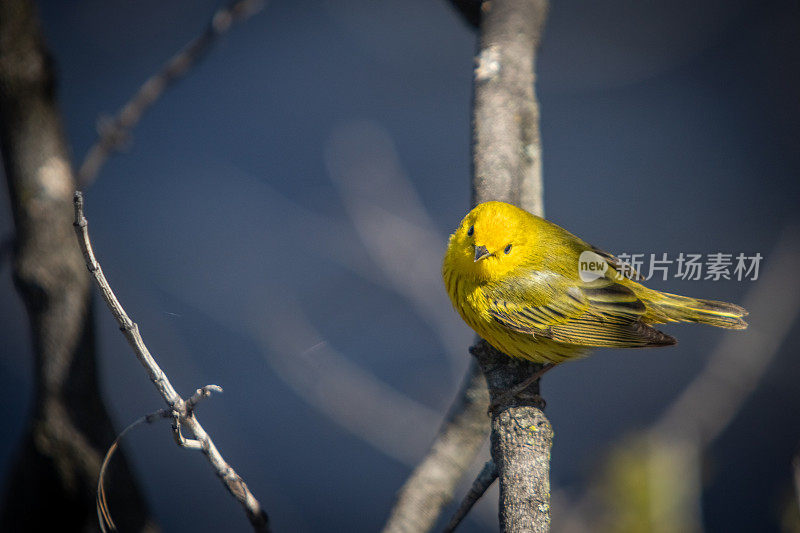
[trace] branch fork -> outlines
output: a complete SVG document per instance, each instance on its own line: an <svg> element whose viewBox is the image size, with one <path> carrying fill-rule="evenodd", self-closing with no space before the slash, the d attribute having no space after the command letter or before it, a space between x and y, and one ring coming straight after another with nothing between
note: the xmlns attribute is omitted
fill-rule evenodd
<svg viewBox="0 0 800 533"><path fill-rule="evenodd" d="M88 223L83 213L84 202L82 193L78 191L74 195L73 200L75 217L73 224L88 269L99 288L104 300L118 323L121 330L161 396L166 403L173 421L173 436L180 447L202 451L226 488L242 505L255 531L266 532L270 531L268 516L242 479L226 462L194 414L194 407L213 392L222 392L221 386L208 385L197 390L189 399L185 400L177 393L166 375L149 352L140 334L137 324L130 319L111 288L94 254L88 234ZM180 430L183 425L194 435L193 439L186 439Z"/></svg>

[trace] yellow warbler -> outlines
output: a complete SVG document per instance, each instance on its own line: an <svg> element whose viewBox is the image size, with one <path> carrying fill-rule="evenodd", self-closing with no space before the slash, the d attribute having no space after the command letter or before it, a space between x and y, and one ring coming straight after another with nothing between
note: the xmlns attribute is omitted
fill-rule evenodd
<svg viewBox="0 0 800 533"><path fill-rule="evenodd" d="M741 317L747 314L744 308L729 303L678 296L649 289L622 274L626 267L619 259L590 245L558 226L510 204L493 201L480 204L467 214L450 238L442 269L444 281L451 301L467 324L494 347L511 356L543 363L556 363L584 355L590 347L650 347L676 344L674 338L656 329L651 325L669 322L693 322L731 329L744 329L748 325Z"/></svg>

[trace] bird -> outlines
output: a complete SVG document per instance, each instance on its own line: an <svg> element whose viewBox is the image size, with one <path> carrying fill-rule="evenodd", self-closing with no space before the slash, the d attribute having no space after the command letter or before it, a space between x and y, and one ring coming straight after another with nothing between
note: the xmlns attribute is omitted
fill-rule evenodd
<svg viewBox="0 0 800 533"><path fill-rule="evenodd" d="M638 282L641 278L635 270L615 256L587 243L561 227L511 204L498 201L488 201L477 205L465 216L449 239L442 266L442 277L451 302L466 324L493 347L509 356L543 364L547 370L565 361L583 357L595 348L641 348L673 345L678 341L672 336L657 329L653 325L675 322L690 322L730 329L745 329L747 310L732 303L681 296L648 288Z"/></svg>

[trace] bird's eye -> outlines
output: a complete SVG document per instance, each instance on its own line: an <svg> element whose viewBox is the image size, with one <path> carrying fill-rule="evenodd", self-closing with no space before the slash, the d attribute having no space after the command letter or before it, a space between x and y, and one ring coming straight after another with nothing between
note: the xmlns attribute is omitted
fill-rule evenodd
<svg viewBox="0 0 800 533"><path fill-rule="evenodd" d="M509 244L505 247L504 252L505 254L509 254L511 250L512 246L512 244Z"/></svg>
<svg viewBox="0 0 800 533"><path fill-rule="evenodd" d="M467 233L468 236L472 236L474 233L474 225L471 225L468 230Z"/></svg>

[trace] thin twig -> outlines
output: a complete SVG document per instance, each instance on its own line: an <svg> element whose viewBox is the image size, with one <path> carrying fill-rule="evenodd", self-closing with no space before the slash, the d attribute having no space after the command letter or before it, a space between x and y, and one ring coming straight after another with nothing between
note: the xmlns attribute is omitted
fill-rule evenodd
<svg viewBox="0 0 800 533"><path fill-rule="evenodd" d="M201 60L219 38L230 30L234 22L244 21L262 9L265 4L265 0L237 0L216 11L202 34L187 44L184 48L165 63L161 70L146 80L134 95L113 118L105 117L100 120L98 126L99 137L95 143L88 151L77 173L78 188L85 189L93 182L102 166L113 152L119 150L127 143L132 129L137 125L145 111L154 104L167 88L186 75L189 70Z"/></svg>
<svg viewBox="0 0 800 533"><path fill-rule="evenodd" d="M197 404L204 399L209 397L214 392L222 394L223 390L219 385L210 384L196 390L195 394L187 400L187 407L190 409L194 409Z"/></svg>
<svg viewBox="0 0 800 533"><path fill-rule="evenodd" d="M137 324L130 319L112 290L93 252L88 232L88 224L83 212L83 194L77 191L73 198L75 217L73 225L88 269L101 291L102 296L140 362L145 368L151 380L168 406L171 412L175 413L176 421L189 429L218 476L228 490L242 505L255 531L264 532L269 531L269 521L266 513L247 487L244 481L223 458L185 400L176 392L165 373L161 369L148 350L139 332Z"/></svg>
<svg viewBox="0 0 800 533"><path fill-rule="evenodd" d="M468 493L466 494L459 507L445 528L443 533L452 533L466 516L472 508L494 482L497 478L497 470L493 461L489 460L485 465L474 481Z"/></svg>

